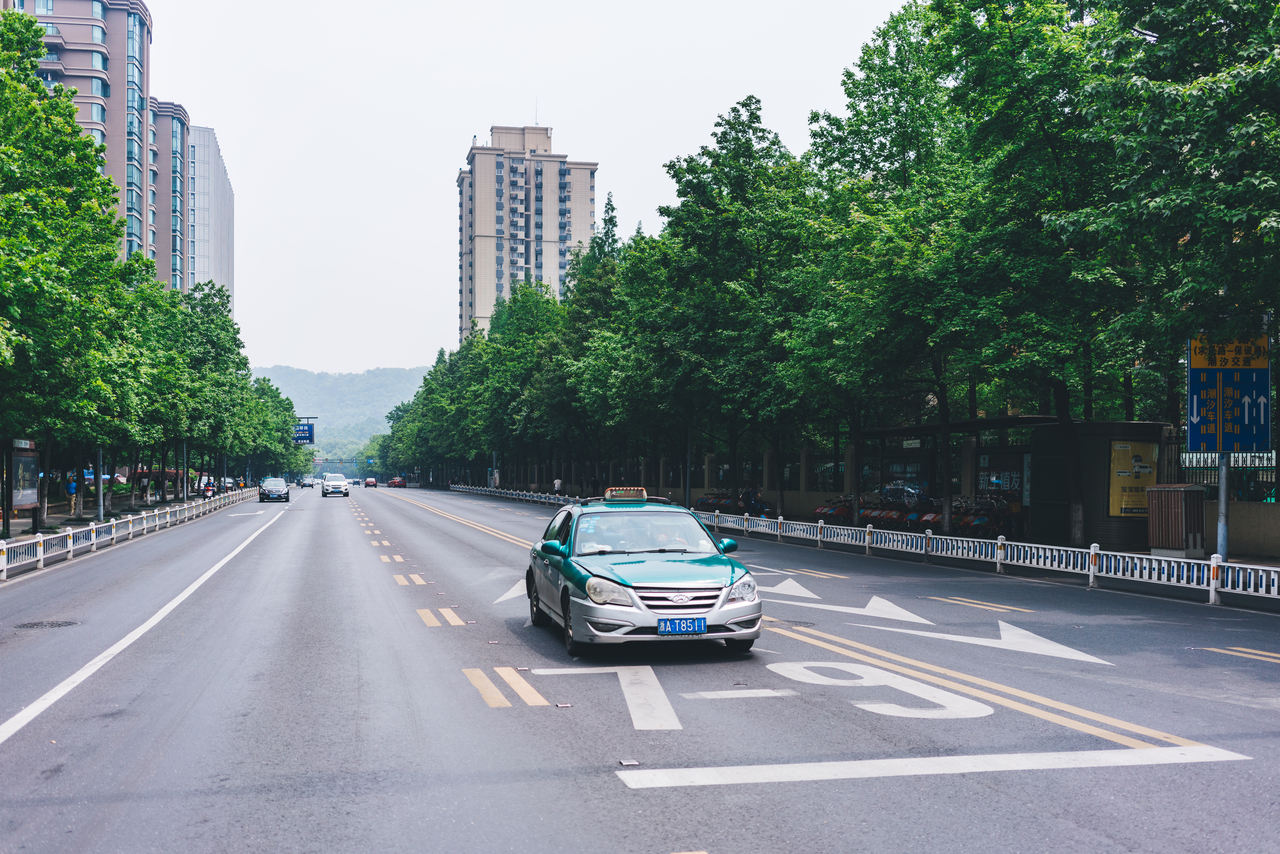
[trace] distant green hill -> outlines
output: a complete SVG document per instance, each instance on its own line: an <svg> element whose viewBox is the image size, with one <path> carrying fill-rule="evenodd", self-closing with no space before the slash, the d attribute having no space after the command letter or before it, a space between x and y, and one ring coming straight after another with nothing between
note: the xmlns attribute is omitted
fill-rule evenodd
<svg viewBox="0 0 1280 854"><path fill-rule="evenodd" d="M384 416L398 404L412 398L429 368L379 368L352 374L319 373L287 366L253 368L254 377L268 377L293 403L298 416L316 416L316 453L322 457L350 457L360 450L372 435L390 432Z"/></svg>

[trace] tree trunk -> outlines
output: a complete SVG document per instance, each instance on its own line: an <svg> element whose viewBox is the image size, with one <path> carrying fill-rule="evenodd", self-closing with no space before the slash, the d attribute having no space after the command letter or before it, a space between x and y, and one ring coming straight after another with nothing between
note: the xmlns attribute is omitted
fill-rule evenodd
<svg viewBox="0 0 1280 854"><path fill-rule="evenodd" d="M1123 389L1125 416L1125 421L1134 421L1134 413L1133 376L1131 368L1126 368L1123 377Z"/></svg>
<svg viewBox="0 0 1280 854"><path fill-rule="evenodd" d="M1093 374L1091 341L1087 336L1083 343L1082 353L1083 361L1083 417L1085 421L1093 421Z"/></svg>
<svg viewBox="0 0 1280 854"><path fill-rule="evenodd" d="M1070 525L1070 546L1083 549L1085 545L1083 510L1084 497L1082 471L1079 448L1079 439L1076 426L1070 415L1070 391L1064 380L1056 379L1049 382L1054 395L1058 421L1062 429L1068 486Z"/></svg>
<svg viewBox="0 0 1280 854"><path fill-rule="evenodd" d="M936 384L936 393L938 398L940 423L938 449L942 459L942 483L940 492L943 504L942 513L943 536L951 536L952 510L951 482L950 429L951 418L948 389L945 380L945 366L941 358L935 357L933 361L933 368Z"/></svg>
<svg viewBox="0 0 1280 854"><path fill-rule="evenodd" d="M77 520L82 520L84 516L84 508L87 497L86 484L83 474L84 468L84 460L82 452L78 450L75 456L75 468L73 477L77 486L74 507L69 508Z"/></svg>
<svg viewBox="0 0 1280 854"><path fill-rule="evenodd" d="M770 444L773 451L771 463L774 473L765 474L765 478L772 476L772 480L777 484L777 516L785 516L785 485L782 481L783 434L779 431L772 434Z"/></svg>
<svg viewBox="0 0 1280 854"><path fill-rule="evenodd" d="M45 526L48 506L48 486L51 473L52 451L52 431L46 429L42 448L40 468L41 474L37 481L38 494L37 499L37 506L33 511L31 533L36 534Z"/></svg>

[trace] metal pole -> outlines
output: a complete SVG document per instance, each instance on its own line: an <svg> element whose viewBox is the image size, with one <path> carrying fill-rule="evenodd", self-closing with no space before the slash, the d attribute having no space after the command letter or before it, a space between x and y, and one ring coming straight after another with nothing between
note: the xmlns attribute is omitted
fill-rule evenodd
<svg viewBox="0 0 1280 854"><path fill-rule="evenodd" d="M96 497L97 505L96 520L101 523L104 518L104 496L103 457L101 444L97 448L95 473L97 482L96 489Z"/></svg>
<svg viewBox="0 0 1280 854"><path fill-rule="evenodd" d="M189 501L188 486L188 477L189 473L187 451L187 442L184 437L183 446L183 470L182 474L183 492L183 502Z"/></svg>
<svg viewBox="0 0 1280 854"><path fill-rule="evenodd" d="M1217 537L1217 552L1222 562L1228 562L1228 505L1229 491L1228 487L1230 467L1230 453L1219 453L1218 479L1218 514Z"/></svg>

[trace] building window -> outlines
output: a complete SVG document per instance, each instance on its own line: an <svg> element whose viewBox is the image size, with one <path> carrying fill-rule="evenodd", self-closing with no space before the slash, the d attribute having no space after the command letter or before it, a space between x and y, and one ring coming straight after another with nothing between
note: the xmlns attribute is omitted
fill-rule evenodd
<svg viewBox="0 0 1280 854"><path fill-rule="evenodd" d="M92 86L91 93L96 96L106 98L110 98L110 85L97 77L92 80Z"/></svg>
<svg viewBox="0 0 1280 854"><path fill-rule="evenodd" d="M175 272L172 276L172 287L177 290L181 290L183 281L183 278L180 272ZM175 264L179 259L175 259Z"/></svg>
<svg viewBox="0 0 1280 854"><path fill-rule="evenodd" d="M195 251L195 241L189 241L189 250L188 250L191 255L194 255ZM194 267L194 258L192 261Z"/></svg>
<svg viewBox="0 0 1280 854"><path fill-rule="evenodd" d="M101 0L92 0L91 9L92 17L102 20L105 20L105 3Z"/></svg>
<svg viewBox="0 0 1280 854"><path fill-rule="evenodd" d="M183 191L183 180L181 175L172 175L172 191L176 194L181 195Z"/></svg>
<svg viewBox="0 0 1280 854"><path fill-rule="evenodd" d="M154 207L156 203L156 193L154 189L149 189L149 204Z"/></svg>
<svg viewBox="0 0 1280 854"><path fill-rule="evenodd" d="M154 170L150 170L150 183L153 185L158 185L158 173Z"/></svg>
<svg viewBox="0 0 1280 854"><path fill-rule="evenodd" d="M184 147L183 140L183 124L180 120L175 118L172 122L172 150L176 152L182 151Z"/></svg>
<svg viewBox="0 0 1280 854"><path fill-rule="evenodd" d="M101 44L105 43L105 31L103 27L97 26L91 26L91 42Z"/></svg>
<svg viewBox="0 0 1280 854"><path fill-rule="evenodd" d="M97 70L108 71L108 60L106 56L100 53L94 52L91 55L91 67Z"/></svg>
<svg viewBox="0 0 1280 854"><path fill-rule="evenodd" d="M149 229L148 234L149 232L149 243L153 246L156 242L156 233L154 229Z"/></svg>
<svg viewBox="0 0 1280 854"><path fill-rule="evenodd" d="M127 165L126 175L127 185L133 187L140 188L142 184L142 170L135 166Z"/></svg>
<svg viewBox="0 0 1280 854"><path fill-rule="evenodd" d="M99 145L105 145L105 135L103 131L98 129L90 129L89 134L95 141Z"/></svg>
<svg viewBox="0 0 1280 854"><path fill-rule="evenodd" d="M106 109L104 105L98 104L91 104L90 107L91 121L105 123L106 121Z"/></svg>
<svg viewBox="0 0 1280 854"><path fill-rule="evenodd" d="M35 15L53 15L53 0L35 0Z"/></svg>
<svg viewBox="0 0 1280 854"><path fill-rule="evenodd" d="M156 222L156 212L153 210L148 210L148 224L154 226Z"/></svg>
<svg viewBox="0 0 1280 854"><path fill-rule="evenodd" d="M47 23L40 24L47 35L60 35L60 30L55 24Z"/></svg>
<svg viewBox="0 0 1280 854"><path fill-rule="evenodd" d="M46 62L58 62L59 60L58 52L50 50L41 58L41 61Z"/></svg>
<svg viewBox="0 0 1280 854"><path fill-rule="evenodd" d="M182 229L182 221L180 215L171 215L171 231L181 235Z"/></svg>

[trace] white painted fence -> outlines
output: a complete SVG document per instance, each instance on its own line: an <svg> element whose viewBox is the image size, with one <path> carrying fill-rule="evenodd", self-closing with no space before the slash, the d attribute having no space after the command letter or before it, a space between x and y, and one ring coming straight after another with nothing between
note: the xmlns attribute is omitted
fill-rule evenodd
<svg viewBox="0 0 1280 854"><path fill-rule="evenodd" d="M1201 560L1101 551L1096 544L1088 549L1010 542L1003 537L994 540L946 537L927 531L920 533L826 525L822 522L813 523L695 511L695 515L716 532L743 532L749 535L772 536L778 541L813 541L819 549L829 543L865 548L868 555L873 549L922 555L926 561L931 557L994 563L996 573L1003 573L1008 565L1087 575L1091 586L1098 586L1098 580L1108 578L1204 590L1210 604L1219 604L1221 591L1280 599L1280 567L1225 563L1217 555ZM563 496L479 487L453 486L453 491L555 506L578 503L578 499Z"/></svg>
<svg viewBox="0 0 1280 854"><path fill-rule="evenodd" d="M47 560L60 556L64 559L71 559L79 552L92 552L109 545L193 519L256 497L257 489L245 489L187 503L165 507L100 523L91 522L83 528L69 529L50 535L37 534L34 538L15 542L0 541L0 581L7 581L9 572L34 563L34 568L43 568Z"/></svg>

